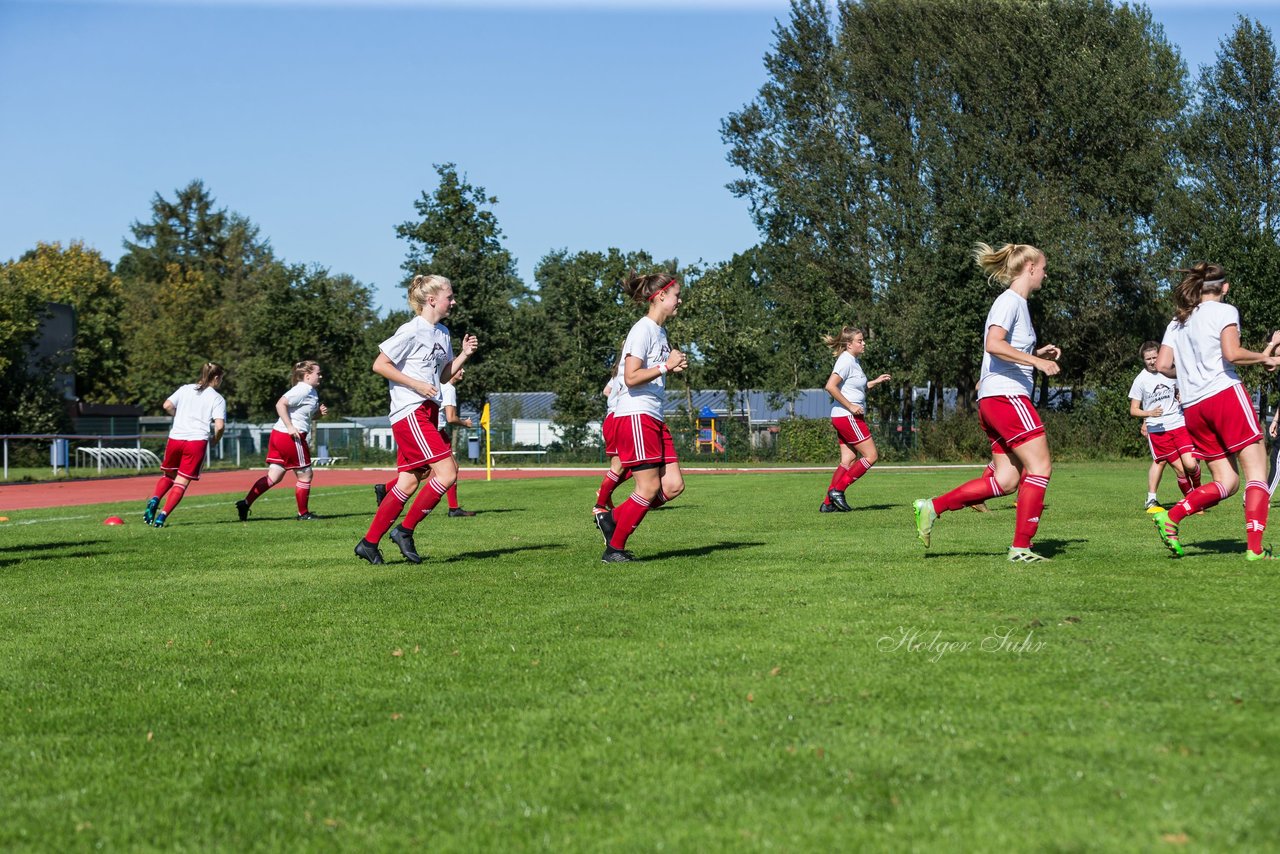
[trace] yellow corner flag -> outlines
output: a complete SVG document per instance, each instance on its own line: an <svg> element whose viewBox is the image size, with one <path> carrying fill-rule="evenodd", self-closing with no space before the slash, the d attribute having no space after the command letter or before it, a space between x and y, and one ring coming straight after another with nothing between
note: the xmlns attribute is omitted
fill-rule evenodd
<svg viewBox="0 0 1280 854"><path fill-rule="evenodd" d="M491 480L490 427L490 406L487 401L483 407L480 421L480 425L484 432L485 436L486 481Z"/></svg>

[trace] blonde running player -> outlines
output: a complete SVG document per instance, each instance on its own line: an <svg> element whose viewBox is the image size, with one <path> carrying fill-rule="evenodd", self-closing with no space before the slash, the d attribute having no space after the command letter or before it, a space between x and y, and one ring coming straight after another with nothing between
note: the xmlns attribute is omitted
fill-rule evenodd
<svg viewBox="0 0 1280 854"><path fill-rule="evenodd" d="M1144 419L1144 434L1148 441L1153 460L1148 473L1148 493L1145 508L1152 513L1162 509L1157 496L1158 487L1165 464L1172 467L1176 473L1178 486L1183 496L1200 486L1201 471L1193 455L1194 445L1185 427L1185 421L1176 394L1175 381L1155 371L1160 345L1154 341L1147 341L1140 347L1140 355L1145 367L1134 380L1129 391L1130 415Z"/></svg>
<svg viewBox="0 0 1280 854"><path fill-rule="evenodd" d="M268 467L267 474L254 483L244 498L235 503L240 521L247 521L252 504L267 490L281 482L287 471L293 471L295 476L295 498L298 511L297 520L309 521L321 518L309 510L309 499L313 476L313 471L308 444L309 427L316 413L322 416L327 414L328 408L320 402L317 389L323 377L318 362L306 360L294 364L291 374L292 387L276 401L275 408L279 417L270 435L266 460Z"/></svg>
<svg viewBox="0 0 1280 854"><path fill-rule="evenodd" d="M224 367L209 361L202 368L197 382L180 387L163 402L163 409L174 418L161 465L162 474L144 511L144 523L161 528L183 497L189 484L199 480L210 438L210 424L214 425L212 442L219 441L225 428L226 410L225 400L218 391L225 373ZM164 510L157 512L160 500L168 494Z"/></svg>
<svg viewBox="0 0 1280 854"><path fill-rule="evenodd" d="M865 335L860 328L846 326L835 336L823 336L823 341L838 358L824 388L833 399L830 417L839 441L840 463L833 475L820 509L823 513L852 511L844 491L871 469L878 459L878 453L865 417L866 394L869 389L891 379L890 374L883 374L872 380L868 379L858 360L866 348Z"/></svg>

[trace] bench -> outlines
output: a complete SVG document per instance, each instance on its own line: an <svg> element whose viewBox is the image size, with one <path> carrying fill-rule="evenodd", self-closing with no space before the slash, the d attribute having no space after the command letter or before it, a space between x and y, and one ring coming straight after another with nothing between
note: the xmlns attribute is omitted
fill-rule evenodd
<svg viewBox="0 0 1280 854"><path fill-rule="evenodd" d="M158 468L162 462L155 453L145 448L118 448L77 446L77 467L84 465L95 466L100 470L104 468ZM81 454L88 458L86 462L81 463Z"/></svg>

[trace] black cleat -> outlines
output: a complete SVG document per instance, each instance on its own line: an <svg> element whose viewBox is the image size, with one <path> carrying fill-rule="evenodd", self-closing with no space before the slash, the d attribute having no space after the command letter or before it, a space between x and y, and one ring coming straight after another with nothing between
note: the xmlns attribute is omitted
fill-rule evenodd
<svg viewBox="0 0 1280 854"><path fill-rule="evenodd" d="M416 550L413 532L398 525L390 534L390 538L399 548L404 558L411 563L418 564L422 563L422 558Z"/></svg>
<svg viewBox="0 0 1280 854"><path fill-rule="evenodd" d="M386 495L386 487L384 483L374 484L373 489L375 493L376 501L376 505L379 507Z"/></svg>
<svg viewBox="0 0 1280 854"><path fill-rule="evenodd" d="M449 517L473 517L477 515L476 511L468 511L460 507L449 509L448 514Z"/></svg>
<svg viewBox="0 0 1280 854"><path fill-rule="evenodd" d="M250 513L250 506L245 499L241 499L236 502L236 507L239 519L242 522L246 522Z"/></svg>
<svg viewBox="0 0 1280 854"><path fill-rule="evenodd" d="M376 544L370 543L366 540L362 539L357 545L354 550L355 555L367 561L373 565L383 565L385 562L381 553Z"/></svg>
<svg viewBox="0 0 1280 854"><path fill-rule="evenodd" d="M604 511L596 510L594 514L595 523L602 534L606 546L608 547L616 528L616 523L612 516L612 511Z"/></svg>
<svg viewBox="0 0 1280 854"><path fill-rule="evenodd" d="M628 551L621 549L616 549L607 545L601 559L603 563L628 562L632 562L636 560L635 556Z"/></svg>
<svg viewBox="0 0 1280 854"><path fill-rule="evenodd" d="M831 504L835 506L838 511L843 512L849 512L852 510L851 506L847 503L844 492L839 490L832 489L828 491L827 496Z"/></svg>
<svg viewBox="0 0 1280 854"><path fill-rule="evenodd" d="M832 513L839 512L837 508L831 503L823 502L825 503L820 504L820 513Z"/></svg>
<svg viewBox="0 0 1280 854"><path fill-rule="evenodd" d="M307 521L318 520L322 518L313 512L309 511L300 514L296 517L298 521Z"/></svg>

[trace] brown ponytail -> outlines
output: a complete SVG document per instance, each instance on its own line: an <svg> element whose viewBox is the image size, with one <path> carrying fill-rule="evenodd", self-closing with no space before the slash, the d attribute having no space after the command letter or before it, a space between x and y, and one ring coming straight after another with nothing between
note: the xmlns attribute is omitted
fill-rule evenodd
<svg viewBox="0 0 1280 854"><path fill-rule="evenodd" d="M1175 310L1174 319L1180 324L1185 323L1200 302L1203 294L1210 293L1221 294L1226 283L1225 269L1221 265L1202 262L1195 263L1190 269L1179 269L1174 271L1184 276L1173 289L1172 294Z"/></svg>
<svg viewBox="0 0 1280 854"><path fill-rule="evenodd" d="M660 291L664 290L677 282L675 276L667 272L644 275L642 276L632 269L621 283L621 287L631 300L643 305L651 301Z"/></svg>
<svg viewBox="0 0 1280 854"><path fill-rule="evenodd" d="M303 380L308 373L313 369L318 366L318 362L311 360L304 360L295 363L292 369L291 376L291 384L296 385Z"/></svg>
<svg viewBox="0 0 1280 854"><path fill-rule="evenodd" d="M225 369L216 363L212 362L207 362L202 366L200 374L196 384L198 393L203 391L215 381L221 379L225 373Z"/></svg>

